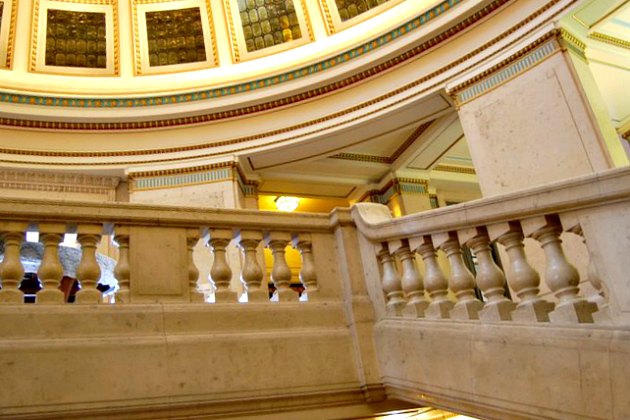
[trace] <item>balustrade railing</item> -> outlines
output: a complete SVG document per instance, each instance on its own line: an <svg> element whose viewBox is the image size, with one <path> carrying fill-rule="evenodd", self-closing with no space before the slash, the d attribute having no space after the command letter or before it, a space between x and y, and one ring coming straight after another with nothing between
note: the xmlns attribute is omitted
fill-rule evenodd
<svg viewBox="0 0 630 420"><path fill-rule="evenodd" d="M395 219L391 219L388 208L379 204L366 203L357 205L353 210L353 217L362 234L374 244L375 256L380 266L387 315L459 320L577 323L610 322L612 313L613 321L628 320L627 283L611 266L626 263L615 251L628 245L630 194L630 170L620 169L501 196L484 199ZM582 236L581 244L589 251L588 277L598 294L587 299L580 293L580 274L566 254L560 237L562 233ZM524 238L532 238L542 250L545 262L539 273L527 259L531 247L524 246ZM505 271L498 266L491 252L491 244L497 244L503 251ZM475 267L468 267L461 256L463 247L470 249L476 259ZM420 272L415 261L417 254L422 258L424 273ZM541 294L541 286L546 286L551 293L549 297ZM609 243L613 236L622 243ZM448 277L443 273L443 266L449 273ZM586 267L586 261L576 261Z"/></svg>
<svg viewBox="0 0 630 420"><path fill-rule="evenodd" d="M36 273L41 289L35 293L35 304L63 304L67 298L60 288L64 273L59 254L59 247L66 233L76 232L80 256L76 269L76 280L81 284L75 302L79 304L98 304L104 301L102 293L97 287L102 272L95 255L102 237L112 238L119 248L113 275L118 282L114 300L116 304L151 302L238 302L238 294L233 281L233 273L238 273L245 298L240 301L259 302L270 301L264 270L263 246L270 249L272 257L271 281L276 288L271 301L291 301L316 299L319 292L318 273L313 256L313 237L321 238L326 233L332 241L334 228L328 215L289 215L269 212L152 206L123 203L89 203L0 198L0 239L6 249L0 267L0 303L21 304L26 300L20 286L26 273L20 257L20 248L26 239L26 232L37 232L44 251ZM214 292L211 300L197 286L200 271L192 257L199 240L204 241L208 261L212 260L208 280ZM292 245L301 255L300 279L304 291L300 299L298 292L290 288L292 276L284 251ZM239 248L240 253L229 262L226 254L230 246Z"/></svg>

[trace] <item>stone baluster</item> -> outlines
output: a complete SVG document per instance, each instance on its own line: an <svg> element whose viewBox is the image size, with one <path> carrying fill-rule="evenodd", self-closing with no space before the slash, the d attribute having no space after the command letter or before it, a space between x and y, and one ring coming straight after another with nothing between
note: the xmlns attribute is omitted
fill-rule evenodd
<svg viewBox="0 0 630 420"><path fill-rule="evenodd" d="M437 244L439 249L444 251L449 262L451 273L448 283L450 290L454 293L457 300L450 314L451 318L464 320L479 319L479 311L483 309L483 303L476 298L474 289L475 285L474 277L465 264L463 258L462 250L456 233L451 232L433 235L434 244Z"/></svg>
<svg viewBox="0 0 630 420"><path fill-rule="evenodd" d="M214 258L210 272L210 281L215 290L215 302L219 303L228 302L237 302L238 298L235 291L230 290L230 283L232 276L232 271L226 259L226 249L230 242L232 237L232 231L228 229L211 229L210 232L209 246Z"/></svg>
<svg viewBox="0 0 630 420"><path fill-rule="evenodd" d="M6 226L4 227L12 230L0 233L0 239L4 244L5 251L3 260L0 266L0 279L2 283L2 290L0 290L0 303L16 304L20 304L24 302L23 294L19 288L21 282L24 276L24 268L20 259L20 253L21 245L24 239L24 231L27 225L16 225L14 226Z"/></svg>
<svg viewBox="0 0 630 420"><path fill-rule="evenodd" d="M406 304L401 283L401 278L396 268L394 260L386 244L384 244L381 250L378 254L378 258L382 268L382 288L385 294L386 300L386 311L388 315L396 316L400 316Z"/></svg>
<svg viewBox="0 0 630 420"><path fill-rule="evenodd" d="M409 239L410 248L416 250L421 256L424 262L425 268L424 283L426 290L431 298L431 302L425 311L425 317L433 319L446 319L450 317L450 312L454 304L448 297L448 283L438 264L435 250L430 236L418 237Z"/></svg>
<svg viewBox="0 0 630 420"><path fill-rule="evenodd" d="M560 235L563 229L557 217L551 216L528 218L522 222L524 231L529 231L532 237L540 243L545 254L546 260L545 279L548 286L558 299L558 303L553 311L549 315L550 321L556 323L593 323L593 313L597 311L597 305L588 301L579 295L579 274L576 268L568 262L561 245Z"/></svg>
<svg viewBox="0 0 630 420"><path fill-rule="evenodd" d="M524 248L524 235L519 222L509 222L496 224L488 226L488 232L491 240L496 240L505 247L510 263L507 272L507 281L520 300L516 308L511 314L512 320L522 322L549 322L549 312L553 310L554 304L543 299L539 295L540 276L531 266L527 260Z"/></svg>
<svg viewBox="0 0 630 420"><path fill-rule="evenodd" d="M480 321L489 322L511 320L511 312L516 308L516 304L506 298L504 294L506 282L503 271L496 264L492 256L489 237L486 228L473 228L457 232L461 242L467 244L472 250L477 258L477 267L475 280L477 285L482 291L487 301L479 314Z"/></svg>
<svg viewBox="0 0 630 420"><path fill-rule="evenodd" d="M77 292L75 302L81 304L98 304L102 303L102 294L96 287L101 275L101 270L96 259L96 250L101 238L102 226L98 225L79 225L77 239L80 245L82 254L80 262L77 268L76 276L81 285L81 289Z"/></svg>
<svg viewBox="0 0 630 420"><path fill-rule="evenodd" d="M291 239L291 234L283 232L269 232L265 237L265 246L271 249L273 258L273 265L271 273L271 277L276 289L272 297L271 301L298 301L298 294L294 291L290 289L290 285L292 274L290 269L286 261L285 250Z"/></svg>
<svg viewBox="0 0 630 420"><path fill-rule="evenodd" d="M197 303L205 303L205 298L203 292L198 288L199 271L195 264L193 256L194 248L199 241L200 233L198 229L187 229L186 235L187 247L188 273L189 293L190 302Z"/></svg>
<svg viewBox="0 0 630 420"><path fill-rule="evenodd" d="M429 305L425 295L423 279L416 266L414 255L410 249L409 244L407 240L397 240L388 242L389 249L393 250L394 255L401 261L402 269L401 284L407 303L402 312L404 316L417 317L425 317L425 311Z"/></svg>
<svg viewBox="0 0 630 420"><path fill-rule="evenodd" d="M124 304L126 303L130 303L130 275L129 252L129 245L130 241L129 234L129 228L125 226L115 227L115 232L114 241L118 244L119 252L118 260L114 270L114 275L118 282L119 289L116 294L116 302Z"/></svg>
<svg viewBox="0 0 630 420"><path fill-rule="evenodd" d="M595 321L599 323L601 316L608 318L608 314L602 313L608 311L608 306L607 293L605 290L605 285L600 276L596 265L594 256L590 251L580 223L579 216L571 212L560 214L560 221L565 231L570 232L580 237L588 252L589 260L587 267L586 278L597 292L597 294L589 297L588 300L597 304L599 310L594 316Z"/></svg>
<svg viewBox="0 0 630 420"><path fill-rule="evenodd" d="M262 233L257 231L246 231L244 230L239 232L236 238L243 256L243 264L241 274L241 281L247 293L247 302L265 302L269 300L267 289L262 287L263 272L257 258L257 249L262 239Z"/></svg>
<svg viewBox="0 0 630 420"><path fill-rule="evenodd" d="M293 235L293 247L300 252L302 265L299 275L299 278L304 288L305 289L300 298L301 301L310 301L320 299L320 294L315 263L312 248L312 239L310 234L300 234L298 235Z"/></svg>
<svg viewBox="0 0 630 420"><path fill-rule="evenodd" d="M63 239L65 228L63 225L53 224L42 224L38 227L40 232L39 239L44 247L44 251L41 263L37 272L38 277L42 284L42 289L37 294L37 303L50 304L60 304L64 303L64 293L59 288L61 280L63 276L63 268L60 262L58 251L59 244Z"/></svg>

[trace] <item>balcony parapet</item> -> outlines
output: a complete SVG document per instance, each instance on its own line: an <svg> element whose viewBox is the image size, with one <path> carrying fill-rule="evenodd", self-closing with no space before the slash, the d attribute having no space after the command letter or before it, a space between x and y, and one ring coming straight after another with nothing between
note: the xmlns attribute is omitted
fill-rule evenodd
<svg viewBox="0 0 630 420"><path fill-rule="evenodd" d="M404 296L408 299L417 291L405 289L391 260L405 248L422 256L431 300L426 313L415 311L416 317L465 319L486 322L501 321L571 323L610 323L627 326L630 322L630 301L621 262L625 260L624 252L630 245L630 168L620 168L533 188L394 219L383 205L367 203L355 205L352 214L359 230L374 246L382 268L387 308L396 306L398 316L404 312L405 303L399 299L393 302L391 296ZM580 275L571 262L573 256L565 254L560 235L564 232L578 235L589 256L588 276L594 288L601 296L587 300L580 293ZM524 238L532 238L542 249L546 263L540 275L527 260L532 247L524 247ZM443 299L447 291L446 284L437 283L443 268L433 263L431 255L443 251L448 261L448 299ZM504 274L489 255L489 246L496 242L503 247L508 264ZM477 261L473 267L464 266L461 256L463 246L471 249ZM413 266L400 260L402 265L402 278L409 276ZM540 291L546 285L555 297L542 296Z"/></svg>

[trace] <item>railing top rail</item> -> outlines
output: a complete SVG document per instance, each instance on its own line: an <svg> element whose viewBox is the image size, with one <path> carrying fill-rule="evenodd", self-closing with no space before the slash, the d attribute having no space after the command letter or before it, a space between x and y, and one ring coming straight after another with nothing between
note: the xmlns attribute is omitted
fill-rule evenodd
<svg viewBox="0 0 630 420"><path fill-rule="evenodd" d="M630 167L624 167L578 177L497 196L490 197L410 215L395 219L386 220L382 217L372 220L365 216L365 211L356 205L352 210L352 217L360 231L372 241L385 241L425 235L523 219L553 213L561 213L608 205L617 202L630 201Z"/></svg>
<svg viewBox="0 0 630 420"><path fill-rule="evenodd" d="M117 225L139 225L148 226L234 228L260 230L280 230L314 232L331 232L337 224L352 223L348 209L336 209L329 214L317 213L282 213L270 211L209 208L142 204L136 203L67 201L63 200L35 199L0 197L0 220L10 221L76 223L109 223Z"/></svg>

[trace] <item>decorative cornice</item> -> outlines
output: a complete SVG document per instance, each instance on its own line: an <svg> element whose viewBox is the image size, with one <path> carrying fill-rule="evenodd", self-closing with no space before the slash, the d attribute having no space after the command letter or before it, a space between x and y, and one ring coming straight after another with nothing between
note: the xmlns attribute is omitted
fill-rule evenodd
<svg viewBox="0 0 630 420"><path fill-rule="evenodd" d="M521 74L544 60L561 49L557 39L560 34L560 30L554 30L547 33L526 47L497 64L451 89L450 93L458 106L470 101L503 84Z"/></svg>
<svg viewBox="0 0 630 420"><path fill-rule="evenodd" d="M574 52L581 58L586 61L585 51L587 45L582 41L575 35L567 30L563 28L560 31L560 40L562 45Z"/></svg>
<svg viewBox="0 0 630 420"><path fill-rule="evenodd" d="M133 172L128 174L131 190L138 191L151 190L204 184L232 180L236 180L242 192L245 196L257 196L258 183L247 179L245 175L237 163L231 161L192 167L177 168L164 170L143 171Z"/></svg>
<svg viewBox="0 0 630 420"><path fill-rule="evenodd" d="M335 159L348 160L368 163L391 164L392 162L390 158L386 156L371 155L367 154L349 153L339 153L334 155L329 156L330 159Z"/></svg>
<svg viewBox="0 0 630 420"><path fill-rule="evenodd" d="M351 153L339 153L328 157L336 160L337 159L349 160L370 163L374 163L391 164L406 151L421 134L431 125L433 121L428 121L418 126L414 131L394 152L391 156L382 156L365 154Z"/></svg>
<svg viewBox="0 0 630 420"><path fill-rule="evenodd" d="M476 172L474 168L451 165L442 164L438 164L433 170L437 171L457 173L465 174L476 175Z"/></svg>
<svg viewBox="0 0 630 420"><path fill-rule="evenodd" d="M6 93L0 93L0 102L4 102L44 106L112 108L139 107L185 103L223 97L273 86L324 71L383 47L393 41L418 29L464 0L444 0L423 14L403 24L386 34L382 35L359 46L322 61L288 72L244 83L183 94L132 98L92 98L86 97L74 98ZM388 69L417 55L453 36L485 17L510 0L495 0L472 16L467 18L423 44L395 58L354 76L348 78L341 82L330 85L323 89L317 89L305 94L294 95L291 101L273 101L274 107L284 105L342 88ZM198 117L190 117L187 123L206 122L194 120ZM229 111L230 117L238 116L235 111ZM180 125L175 122L164 126ZM116 129L110 125L109 129Z"/></svg>
<svg viewBox="0 0 630 420"><path fill-rule="evenodd" d="M428 181L423 179L401 178L394 178L388 182L381 189L368 191L357 201L361 202L368 201L383 204L387 204L393 197L402 193L413 194L428 194Z"/></svg>
<svg viewBox="0 0 630 420"><path fill-rule="evenodd" d="M588 38L595 40L624 49L630 50L630 42L619 38L604 34L597 32L595 32L588 35Z"/></svg>
<svg viewBox="0 0 630 420"><path fill-rule="evenodd" d="M121 180L117 177L98 176L74 174L22 171L0 170L0 188L7 189L13 189L37 191L58 192L71 192L101 194L113 193Z"/></svg>
<svg viewBox="0 0 630 420"><path fill-rule="evenodd" d="M6 67L10 69L12 68L12 63L15 39L16 24L17 14L17 0L11 0L11 12L10 21L9 34L7 44L6 63Z"/></svg>

